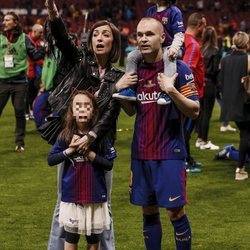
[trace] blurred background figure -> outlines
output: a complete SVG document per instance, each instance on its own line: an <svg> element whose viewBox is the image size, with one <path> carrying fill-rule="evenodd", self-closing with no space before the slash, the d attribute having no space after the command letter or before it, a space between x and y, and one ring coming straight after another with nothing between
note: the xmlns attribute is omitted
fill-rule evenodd
<svg viewBox="0 0 250 250"><path fill-rule="evenodd" d="M26 120L33 119L33 112L32 108L33 102L35 99L37 95L39 90L39 86L41 75L43 64L43 59L39 59L41 60L34 62L29 57L28 62L28 90L26 100L26 114L25 116ZM43 26L39 24L34 24L31 31L27 34L33 43L35 47L39 47L44 45L44 43L42 39L43 37Z"/></svg>
<svg viewBox="0 0 250 250"><path fill-rule="evenodd" d="M233 39L233 43L234 49L232 54L222 59L221 68L221 78L223 99L221 117L222 120L231 121L235 122L240 132L239 153L239 157L235 175L235 180L244 180L248 178L248 174L245 169L245 163L247 155L250 153L250 104L245 101L245 90L241 82L242 77L247 76L250 72L250 60L247 51L249 47L249 36L244 32L239 31L234 35Z"/></svg>

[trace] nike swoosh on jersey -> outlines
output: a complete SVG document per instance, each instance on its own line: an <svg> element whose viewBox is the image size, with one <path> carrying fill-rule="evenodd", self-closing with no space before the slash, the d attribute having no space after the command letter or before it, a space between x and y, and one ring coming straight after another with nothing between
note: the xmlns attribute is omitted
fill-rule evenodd
<svg viewBox="0 0 250 250"><path fill-rule="evenodd" d="M169 201L172 202L180 198L182 196L181 195L177 196L172 198L173 197L169 197Z"/></svg>

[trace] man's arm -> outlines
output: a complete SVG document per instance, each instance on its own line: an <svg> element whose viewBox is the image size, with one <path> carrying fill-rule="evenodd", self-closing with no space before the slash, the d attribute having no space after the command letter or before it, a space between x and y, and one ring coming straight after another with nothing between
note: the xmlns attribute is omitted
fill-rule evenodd
<svg viewBox="0 0 250 250"><path fill-rule="evenodd" d="M82 54L82 50L79 49L72 40L67 32L66 28L62 19L60 16L56 6L54 0L46 0L45 5L47 8L50 21L50 26L52 34L56 42L56 45L58 48L67 59L74 64L78 62L82 59L83 55Z"/></svg>
<svg viewBox="0 0 250 250"><path fill-rule="evenodd" d="M194 70L197 66L199 59L199 49L195 43L190 43L185 49L185 53L183 59L184 62L187 63L190 68L191 68L192 72L194 72Z"/></svg>
<svg viewBox="0 0 250 250"><path fill-rule="evenodd" d="M162 73L158 73L158 83L161 89L169 95L177 107L184 115L193 118L191 119L195 119L198 117L199 113L199 109L200 107L199 102L188 98L183 95L175 88L174 84L176 79L178 75L177 73L172 76L173 77L168 77Z"/></svg>
<svg viewBox="0 0 250 250"><path fill-rule="evenodd" d="M40 46L39 47L35 47L34 43L31 40L28 35L25 35L25 43L28 56L29 56L32 61L37 61L44 58L46 53L44 48Z"/></svg>

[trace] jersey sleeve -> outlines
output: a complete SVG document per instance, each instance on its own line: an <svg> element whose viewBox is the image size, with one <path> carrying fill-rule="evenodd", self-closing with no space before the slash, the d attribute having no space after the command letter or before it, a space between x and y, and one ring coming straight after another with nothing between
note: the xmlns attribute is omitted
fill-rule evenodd
<svg viewBox="0 0 250 250"><path fill-rule="evenodd" d="M185 29L183 21L183 17L181 12L178 8L174 7L171 12L170 18L169 22L170 20L171 28L171 32L174 36L177 33L185 33Z"/></svg>
<svg viewBox="0 0 250 250"><path fill-rule="evenodd" d="M185 53L183 59L183 61L187 63L191 69L191 70L195 69L198 63L200 56L199 57L200 50L198 46L194 43L189 43L188 46L185 46Z"/></svg>
<svg viewBox="0 0 250 250"><path fill-rule="evenodd" d="M194 100L199 100L199 98L197 90L194 83L194 76L191 70L187 64L183 62L178 62L177 65L178 78L177 79L176 87L180 93L186 97L187 98Z"/></svg>

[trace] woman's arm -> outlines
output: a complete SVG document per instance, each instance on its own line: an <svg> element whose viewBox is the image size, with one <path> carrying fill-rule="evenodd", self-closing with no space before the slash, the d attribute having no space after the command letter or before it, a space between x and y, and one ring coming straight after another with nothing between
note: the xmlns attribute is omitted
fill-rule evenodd
<svg viewBox="0 0 250 250"><path fill-rule="evenodd" d="M54 0L46 0L45 5L47 8L49 16L50 22L51 20L50 25L51 31L56 43L56 45L58 48L67 59L71 61L72 65L78 62L82 59L83 54L81 49L77 47L70 37L63 22L63 21L60 16L56 6Z"/></svg>

